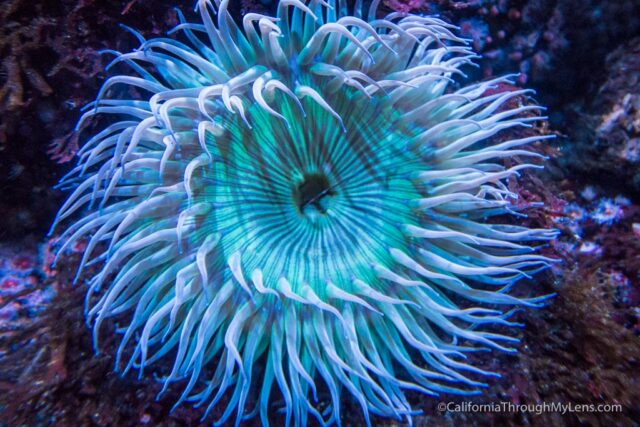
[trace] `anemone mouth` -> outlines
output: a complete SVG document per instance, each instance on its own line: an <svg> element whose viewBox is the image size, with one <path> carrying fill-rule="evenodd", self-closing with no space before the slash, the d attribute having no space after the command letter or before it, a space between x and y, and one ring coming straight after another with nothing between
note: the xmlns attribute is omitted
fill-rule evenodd
<svg viewBox="0 0 640 427"><path fill-rule="evenodd" d="M326 215L330 207L331 199L336 193L327 176L321 173L304 174L301 182L294 187L293 194L293 200L298 209L298 212L302 215L313 218L315 214Z"/></svg>
<svg viewBox="0 0 640 427"><path fill-rule="evenodd" d="M187 23L179 13L184 41L166 38L141 40L141 49L117 56L113 63L129 66L133 74L110 77L79 122L78 129L94 116L113 118L79 149L79 163L60 183L73 191L60 210L53 226L85 211L63 231L58 256L79 239L88 241L75 280L89 264L100 266L88 280L87 317L94 325L94 344L97 349L100 325L108 318L132 314L116 356L118 370L126 349L134 348L124 371L173 357L173 367L164 385L189 379L179 403L189 400L208 407L205 416L229 396L219 424L236 412L237 422L258 411L265 425L272 411L272 389L280 390L287 424L305 425L310 415L323 424L340 423L341 391L346 390L359 404L367 424L371 413L396 418L415 415L405 395L408 389L428 394L471 392L484 385L474 377L495 375L467 363L465 353L486 347L510 352L517 338L491 331L493 325L516 326L503 306L539 306L546 297L518 298L508 292L519 280L547 267L553 260L536 253L530 242L554 239L557 231L502 224L494 218L519 210L508 181L536 163L505 166L504 157L541 158L525 146L549 137L540 135L494 141L501 131L526 127L543 118L536 113L541 107L510 102L529 91L495 92L496 86L514 82L509 76L458 88L450 83L475 56L448 24L436 18L394 14L377 20L374 0L366 20L360 0L350 13L344 0L280 1L277 18L247 13L240 29L227 11L229 0L197 1L203 24ZM126 91L111 90L121 84L149 92L147 99L129 99ZM329 403L318 403L316 381L326 384ZM258 388L254 409L247 411L250 393ZM264 362L263 376L256 378L253 365Z"/></svg>

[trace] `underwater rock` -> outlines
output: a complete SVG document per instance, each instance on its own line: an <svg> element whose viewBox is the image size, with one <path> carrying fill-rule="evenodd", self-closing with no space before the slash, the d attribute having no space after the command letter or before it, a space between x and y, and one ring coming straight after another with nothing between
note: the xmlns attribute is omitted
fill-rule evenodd
<svg viewBox="0 0 640 427"><path fill-rule="evenodd" d="M87 0L64 0L53 2L32 2L24 0L6 0L0 9L0 168L0 187L3 193L0 199L0 215L5 221L0 229L0 238L20 238L27 234L44 232L61 199L60 195L52 189L64 168L57 164L71 158L77 148L69 133L77 119L78 107L91 101L98 87L107 59L102 57L98 51L105 48L128 49L132 47L127 33L119 28L120 24L135 26L148 34L160 34L166 31L176 19L174 7L192 8L192 0L171 0L148 2L130 0L102 2Z"/></svg>
<svg viewBox="0 0 640 427"><path fill-rule="evenodd" d="M46 268L46 245L41 244L37 250L34 244L28 245L0 244L0 332L0 337L5 333L10 333L18 329L24 324L39 316L55 295L55 287L50 284L43 286L45 279L50 275L50 271ZM4 353L0 347L0 358Z"/></svg>
<svg viewBox="0 0 640 427"><path fill-rule="evenodd" d="M601 183L606 183L637 194L640 190L640 38L636 38L613 52L607 59L607 80L589 101L584 112L580 113L577 123L571 136L571 146L565 160L572 169L591 176L602 178Z"/></svg>
<svg viewBox="0 0 640 427"><path fill-rule="evenodd" d="M538 89L541 102L551 107L561 106L571 99L579 99L594 81L602 77L602 64L606 55L617 45L640 33L640 2L633 0L608 1L600 0L440 0L427 1L406 0L388 0L383 3L390 11L437 14L460 27L463 35L471 39L475 50L482 54L480 76L487 77L515 72L521 73L519 82Z"/></svg>

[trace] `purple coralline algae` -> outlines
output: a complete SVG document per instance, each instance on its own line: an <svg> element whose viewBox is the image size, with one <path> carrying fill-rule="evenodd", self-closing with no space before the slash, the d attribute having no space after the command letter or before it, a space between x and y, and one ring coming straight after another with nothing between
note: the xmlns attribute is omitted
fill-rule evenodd
<svg viewBox="0 0 640 427"><path fill-rule="evenodd" d="M12 245L0 245L0 329L15 329L21 323L38 316L55 295L56 291L53 285L42 286L46 279L51 273L46 266L46 245L40 244L36 256L31 248L17 248Z"/></svg>
<svg viewBox="0 0 640 427"><path fill-rule="evenodd" d="M563 208L563 215L557 216L554 220L557 225L563 228L572 240L572 244L565 241L559 243L562 252L569 253L575 251L581 254L588 254L598 256L602 254L602 245L591 239L600 233L606 233L610 227L624 219L628 209L632 208L632 202L625 197L620 195L614 198L600 197L598 191L592 186L586 186L580 193L582 199L566 203Z"/></svg>

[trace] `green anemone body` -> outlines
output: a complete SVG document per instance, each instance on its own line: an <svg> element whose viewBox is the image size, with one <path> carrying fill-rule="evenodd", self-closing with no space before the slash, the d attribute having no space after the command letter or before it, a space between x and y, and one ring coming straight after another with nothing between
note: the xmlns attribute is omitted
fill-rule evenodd
<svg viewBox="0 0 640 427"><path fill-rule="evenodd" d="M258 413L265 424L273 412L282 408L287 424L305 425L310 415L322 424L341 423L341 396L351 395L369 424L371 414L410 420L415 413L406 396L408 390L429 394L477 392L482 376L496 375L469 364L467 353L488 348L510 351L517 339L490 330L496 325L516 326L508 320L514 306L538 306L545 298L517 298L508 291L520 279L548 266L551 260L536 253L530 242L552 240L556 231L500 224L499 215L517 213L516 195L507 184L520 170L539 166L517 160L543 157L525 147L548 136L495 139L500 132L541 121L536 105L516 105L529 91L496 92L496 86L510 82L509 76L458 88L453 79L475 57L452 26L436 18L394 14L378 19L374 0L366 19L361 1L351 9L342 0L280 0L277 18L247 13L240 28L227 13L228 1L198 1L202 24L182 22L175 30L181 37L144 40L134 52L118 53L112 65L129 69L128 73L109 78L78 124L81 131L92 118L101 117L99 131L87 138L79 153L80 162L60 183L72 191L53 224L66 223L58 256L79 239L87 242L77 277L88 281L87 316L93 324L96 350L103 320L116 317L125 326L117 357L117 370L142 369L161 361L173 361L171 371L163 379L166 386L183 380L184 391L178 403L189 400L218 413L221 424L236 413L236 423ZM93 277L81 275L88 264L100 266Z"/></svg>
<svg viewBox="0 0 640 427"><path fill-rule="evenodd" d="M241 120L223 124L230 137L208 141L208 147L213 156L226 160L219 165L204 170L201 176L212 180L200 195L194 195L194 202L220 204L203 223L201 230L205 234L221 232L220 248L227 254L242 253L243 269L250 271L261 268L266 283L275 283L282 277L287 279L296 293L303 284L308 284L321 297L326 298L326 283L331 282L350 293L352 276L373 281L370 265L373 259L385 265L392 263L387 248L407 246L406 238L397 225L403 223L418 224L419 219L405 201L419 198L419 192L412 182L411 173L417 166L419 158L404 148L409 139L405 131L394 127L393 113L384 103L372 103L367 99L353 100L354 95L347 93L344 103L334 109L343 117L346 133L330 114L308 102L302 104L311 120L307 120L293 101L281 100L281 113L286 120L276 120L257 105L247 109L247 119L253 124L250 130Z"/></svg>

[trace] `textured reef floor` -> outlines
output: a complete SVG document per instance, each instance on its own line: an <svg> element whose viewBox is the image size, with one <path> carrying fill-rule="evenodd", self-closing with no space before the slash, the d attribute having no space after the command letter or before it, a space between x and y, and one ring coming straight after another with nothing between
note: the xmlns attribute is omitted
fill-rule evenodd
<svg viewBox="0 0 640 427"><path fill-rule="evenodd" d="M437 13L457 24L483 55L478 78L520 71L520 82L537 89L540 102L549 106L550 130L559 136L543 153L552 157L543 173L524 175L517 189L523 203L543 201L545 207L528 210L527 225L558 228L563 233L557 242L545 249L545 254L562 259L562 263L520 287L557 295L544 309L519 311L515 319L525 325L518 333L522 341L517 354L475 354L476 364L500 373L483 394L472 397L443 396L439 399L413 394L413 406L425 412L413 419L415 425L637 425L640 414L640 102L640 1L556 0L384 0L388 10ZM92 100L99 86L105 61L97 52L102 48L132 49L134 40L116 25L123 22L148 35L159 35L177 23L173 5L189 11L192 0L122 1L63 0L54 6L21 0L9 0L0 11L0 107L1 225L0 230L0 426L29 425L155 425L178 426L197 425L202 412L185 405L170 413L180 387L155 400L161 386L150 374L139 380L134 373L122 378L113 373L115 336L103 343L103 352L95 357L83 311L85 289L71 285L78 257L70 257L52 271L49 239L43 238L62 196L51 188L66 169L78 145L70 131L78 115L77 106ZM438 402L476 403L509 402L516 404L559 403L621 404L622 413L483 413L438 411ZM234 3L235 14L272 8L268 1L244 0ZM361 425L361 418L346 419L342 425ZM274 413L273 425L280 425L284 419ZM396 425L392 421L376 419L378 425ZM345 414L360 414L346 407Z"/></svg>

